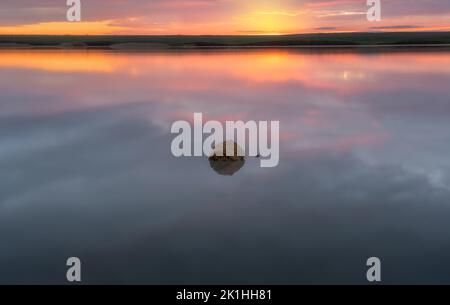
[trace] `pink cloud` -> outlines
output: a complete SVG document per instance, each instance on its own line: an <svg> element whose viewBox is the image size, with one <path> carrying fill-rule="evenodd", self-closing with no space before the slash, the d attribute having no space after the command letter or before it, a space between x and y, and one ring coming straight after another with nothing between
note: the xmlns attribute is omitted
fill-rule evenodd
<svg viewBox="0 0 450 305"><path fill-rule="evenodd" d="M83 9L83 20L88 21L100 21L111 20L112 24L124 26L128 28L119 33L136 34L219 34L237 34L257 32L258 28L247 20L248 15L257 11L274 12L282 13L275 22L289 24L289 31L303 32L307 31L314 32L325 28L329 31L352 30L369 30L373 24L368 23L363 13L367 8L365 0L331 0L305 1L285 0L281 1L269 0L248 0L244 2L236 0L110 0L106 3L102 0L82 1ZM442 0L417 1L413 0L383 0L383 22L377 25L384 30L401 30L411 26L410 21L413 16L415 21L419 23L417 29L426 28L449 27L450 1ZM28 0L3 0L0 5L0 25L15 25L34 24L40 22L64 21L66 8L65 1L57 0L42 0L38 1ZM258 16L259 25L272 22L267 16ZM302 24L308 19L308 24Z"/></svg>

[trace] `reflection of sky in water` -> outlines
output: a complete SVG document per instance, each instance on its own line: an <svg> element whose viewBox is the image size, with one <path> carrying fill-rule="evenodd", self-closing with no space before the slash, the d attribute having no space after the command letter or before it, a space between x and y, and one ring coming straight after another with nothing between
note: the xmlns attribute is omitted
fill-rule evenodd
<svg viewBox="0 0 450 305"><path fill-rule="evenodd" d="M450 158L450 53L315 53L288 51L239 51L151 53L49 52L1 52L0 63L0 282L59 282L64 280L66 257L78 256L83 260L85 282L142 283L304 283L363 282L365 278L365 260L372 255L383 259L383 277L386 282L450 282ZM281 160L278 168L260 169L258 160L248 160L243 168L232 177L219 176L211 169L207 158L174 159L170 153L170 124L177 119L191 119L194 111L203 112L206 119L281 120Z"/></svg>

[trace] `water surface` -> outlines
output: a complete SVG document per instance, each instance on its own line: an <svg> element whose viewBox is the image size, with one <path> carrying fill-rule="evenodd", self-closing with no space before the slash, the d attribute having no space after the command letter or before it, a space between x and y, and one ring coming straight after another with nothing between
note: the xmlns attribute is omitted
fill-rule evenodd
<svg viewBox="0 0 450 305"><path fill-rule="evenodd" d="M278 50L235 50L137 53L89 51L0 51L0 283L65 283L66 258L73 256L82 258L84 283L201 284L270 284L365 283L366 259L374 255L382 259L382 276L385 283L450 283L450 52L350 52ZM217 175L206 158L174 158L170 151L172 121L181 119L192 120L193 112L202 112L207 120L279 120L281 127L281 160L277 168L260 168L257 160L251 159L233 176Z"/></svg>

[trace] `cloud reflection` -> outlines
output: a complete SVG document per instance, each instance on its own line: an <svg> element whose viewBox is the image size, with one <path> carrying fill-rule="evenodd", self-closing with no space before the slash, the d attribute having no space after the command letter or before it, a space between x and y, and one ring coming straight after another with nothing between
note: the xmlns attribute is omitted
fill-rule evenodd
<svg viewBox="0 0 450 305"><path fill-rule="evenodd" d="M64 259L78 254L90 270L85 276L86 283L222 284L227 283L279 284L318 283L361 283L365 258L375 254L383 257L391 276L385 278L386 283L449 283L449 244L450 161L447 154L450 150L449 53L317 53L290 51L122 53L71 52L54 58L43 53L16 52L0 57L0 236L3 250L0 255L0 283L60 283L65 271ZM281 125L281 164L273 169L260 169L258 160L249 158L238 174L227 180L213 172L204 158L173 158L170 152L170 124L177 118L191 117L193 112L203 112L206 119L228 119L279 120ZM103 69L89 69L77 64L91 56L97 58ZM50 69L35 63L57 61L60 56L67 62L61 69L57 63ZM12 64L7 64L7 58L15 58Z"/></svg>

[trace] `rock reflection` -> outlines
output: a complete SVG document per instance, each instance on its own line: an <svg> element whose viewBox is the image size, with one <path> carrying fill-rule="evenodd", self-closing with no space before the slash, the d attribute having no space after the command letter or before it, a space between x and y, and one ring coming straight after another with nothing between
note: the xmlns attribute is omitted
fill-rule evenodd
<svg viewBox="0 0 450 305"><path fill-rule="evenodd" d="M210 159L210 165L211 167L217 174L225 176L232 176L236 173L245 165L245 161L244 159L235 161L229 160L217 160L215 161Z"/></svg>
<svg viewBox="0 0 450 305"><path fill-rule="evenodd" d="M216 146L212 154L209 158L210 166L217 174L225 176L232 176L236 173L245 165L244 150L235 143L231 141L228 141L223 143Z"/></svg>

